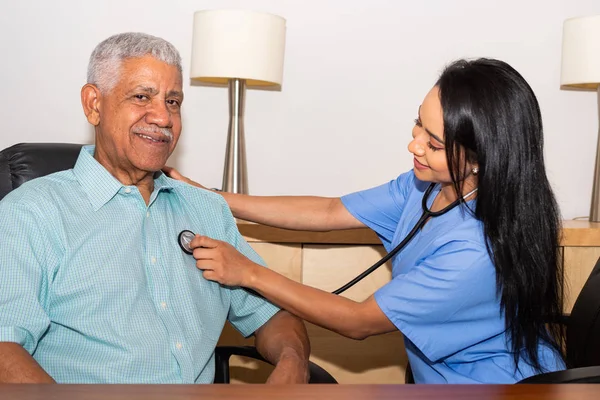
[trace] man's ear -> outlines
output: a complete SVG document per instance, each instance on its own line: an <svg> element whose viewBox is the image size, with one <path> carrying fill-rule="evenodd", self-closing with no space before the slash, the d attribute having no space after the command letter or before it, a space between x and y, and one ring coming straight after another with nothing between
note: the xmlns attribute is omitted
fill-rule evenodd
<svg viewBox="0 0 600 400"><path fill-rule="evenodd" d="M84 111L84 115L85 114L89 123L95 126L99 124L100 120L101 96L100 90L93 84L87 84L82 87L81 92L81 100Z"/></svg>

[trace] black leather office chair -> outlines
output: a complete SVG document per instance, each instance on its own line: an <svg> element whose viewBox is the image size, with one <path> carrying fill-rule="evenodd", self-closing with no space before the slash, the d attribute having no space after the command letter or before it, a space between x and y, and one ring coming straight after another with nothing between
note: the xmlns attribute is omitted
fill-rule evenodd
<svg viewBox="0 0 600 400"><path fill-rule="evenodd" d="M567 370L536 375L523 380L519 383L600 383L600 258L593 269L576 300L570 315L566 315L556 318L556 322L564 325L566 329L566 357Z"/></svg>
<svg viewBox="0 0 600 400"><path fill-rule="evenodd" d="M566 329L566 370L535 375L518 382L527 384L568 383L600 383L600 257L577 298L570 315L563 315L555 317L550 323L559 323L564 325ZM415 383L410 366L408 364L405 379L406 383Z"/></svg>
<svg viewBox="0 0 600 400"><path fill-rule="evenodd" d="M6 196L10 191L17 188L26 181L52 173L72 168L76 161L82 146L81 144L53 143L20 143L0 151L0 200ZM254 346L218 346L215 351L216 368L215 375L215 383L229 383L229 360L232 355L247 357L267 362L258 352ZM310 362L309 366L310 376L310 383L336 384L337 382L329 373L315 363Z"/></svg>
<svg viewBox="0 0 600 400"><path fill-rule="evenodd" d="M39 177L63 170L69 169L73 167L79 154L82 145L78 144L50 143L20 143L5 149L0 152L0 200L6 196L11 190L15 189L27 181Z"/></svg>
<svg viewBox="0 0 600 400"><path fill-rule="evenodd" d="M258 352L256 348L252 346L217 346L215 350L215 364L216 368L215 375L215 383L229 383L230 379L229 360L231 356L236 355L256 359L268 363ZM309 362L309 370L310 376L309 383L320 384L337 384L337 381L328 372L318 365L312 362Z"/></svg>

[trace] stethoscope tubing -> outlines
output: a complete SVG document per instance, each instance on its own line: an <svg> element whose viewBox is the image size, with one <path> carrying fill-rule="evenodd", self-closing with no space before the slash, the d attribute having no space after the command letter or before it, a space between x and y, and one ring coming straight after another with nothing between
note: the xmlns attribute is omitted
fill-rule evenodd
<svg viewBox="0 0 600 400"><path fill-rule="evenodd" d="M424 225L427 220L431 217L431 213L423 213L417 222L403 240L398 245L382 258L366 270L344 285L331 293L338 295L344 292L369 275L388 261L405 247L416 234Z"/></svg>
<svg viewBox="0 0 600 400"><path fill-rule="evenodd" d="M445 214L457 206L473 193L478 189L476 189L461 198L459 198L441 210L435 212L430 210L427 205L428 199L436 183L431 183L426 190L422 199L422 214L410 231L398 245L382 258L366 270L344 285L331 293L338 295L344 292L372 273L406 247L406 246L414 237L430 218L441 216ZM189 242L194 238L194 232L187 230L183 230L178 237L178 242L183 251L188 254L194 254L189 246ZM246 288L242 288L245 290L260 297L264 297L253 290Z"/></svg>
<svg viewBox="0 0 600 400"><path fill-rule="evenodd" d="M460 204L466 198L471 195L474 191L461 198L459 198L441 210L435 212L430 210L427 205L427 201L436 183L431 183L426 190L422 199L422 214L411 230L398 245L382 258L366 270L344 285L331 293L338 295L344 292L372 273L406 247L406 246L414 237L430 218L441 216L445 214Z"/></svg>

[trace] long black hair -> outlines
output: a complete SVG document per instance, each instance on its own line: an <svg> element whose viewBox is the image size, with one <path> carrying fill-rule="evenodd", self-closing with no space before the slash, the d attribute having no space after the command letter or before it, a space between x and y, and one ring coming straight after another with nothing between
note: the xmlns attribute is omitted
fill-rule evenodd
<svg viewBox="0 0 600 400"><path fill-rule="evenodd" d="M476 164L478 188L475 210L471 210L482 223L488 251L496 269L497 288L516 367L521 357L539 372L544 372L538 356L539 344L544 342L554 347L559 353L564 340L564 332L556 324L547 326L548 317L562 313L563 297L563 274L559 254L560 216L557 204L546 175L543 153L543 134L541 114L537 100L531 88L522 76L505 62L491 59L478 59L473 61L459 60L446 67L437 82L442 107L447 160L452 181L458 194L463 194L463 179L469 165Z"/></svg>

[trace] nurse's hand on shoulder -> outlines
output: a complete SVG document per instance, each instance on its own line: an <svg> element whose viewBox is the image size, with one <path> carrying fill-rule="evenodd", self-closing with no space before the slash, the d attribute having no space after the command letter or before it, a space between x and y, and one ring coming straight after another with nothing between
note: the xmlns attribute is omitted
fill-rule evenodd
<svg viewBox="0 0 600 400"><path fill-rule="evenodd" d="M173 179L179 180L194 186L204 189L209 189L202 185L184 176L176 169L168 166L163 166L162 170L166 175Z"/></svg>
<svg viewBox="0 0 600 400"><path fill-rule="evenodd" d="M239 286L250 287L254 269L261 266L253 262L236 250L233 246L228 243L205 236L196 235L190 243L196 263L197 268L203 271L204 278L228 286Z"/></svg>

